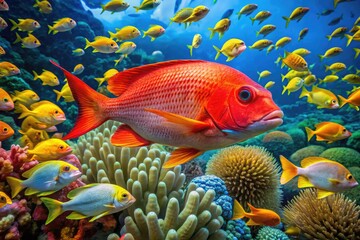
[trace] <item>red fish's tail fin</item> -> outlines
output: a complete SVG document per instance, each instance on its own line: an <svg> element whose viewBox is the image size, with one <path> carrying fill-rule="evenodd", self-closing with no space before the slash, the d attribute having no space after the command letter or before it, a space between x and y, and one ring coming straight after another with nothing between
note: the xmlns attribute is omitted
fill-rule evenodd
<svg viewBox="0 0 360 240"><path fill-rule="evenodd" d="M90 87L85 83L77 77L68 71L63 68L52 60L49 61L62 70L67 79L70 88L74 98L79 107L79 111L77 119L75 125L71 131L65 136L61 139L66 140L78 137L97 127L107 120L109 119L105 111L105 104L109 99L109 98L99 93Z"/></svg>
<svg viewBox="0 0 360 240"><path fill-rule="evenodd" d="M281 154L280 159L280 160L282 167L283 171L281 176L280 181L281 184L285 184L291 180L296 176L298 175L298 169L296 166L283 156Z"/></svg>
<svg viewBox="0 0 360 240"><path fill-rule="evenodd" d="M243 218L246 216L246 213L244 209L239 202L235 199L234 202L233 211L233 215L232 220L235 220Z"/></svg>

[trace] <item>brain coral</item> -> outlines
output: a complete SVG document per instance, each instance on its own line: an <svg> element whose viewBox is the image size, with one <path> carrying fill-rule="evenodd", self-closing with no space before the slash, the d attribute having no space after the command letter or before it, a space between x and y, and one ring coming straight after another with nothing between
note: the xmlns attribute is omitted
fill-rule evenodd
<svg viewBox="0 0 360 240"><path fill-rule="evenodd" d="M355 204L355 202L348 199L342 194L336 194L323 199L317 199L317 195L315 189L307 189L303 191L286 206L283 213L284 217L283 220L285 224L298 227L307 239L332 239L336 240L341 239L359 239L360 233L360 207Z"/></svg>
<svg viewBox="0 0 360 240"><path fill-rule="evenodd" d="M255 146L249 146L245 147L237 146L233 146L221 150L210 159L207 165L206 174L211 174L219 177L224 180L225 183L230 196L235 197L241 204L243 206L247 208L247 202L251 203L255 207L271 209L279 213L282 194L279 181L279 168L277 163L270 153L263 148Z"/></svg>
<svg viewBox="0 0 360 240"><path fill-rule="evenodd" d="M291 154L294 148L294 142L292 138L288 133L281 131L274 131L266 134L265 135L262 140L263 145L266 149L274 154L279 155L281 154L287 156Z"/></svg>
<svg viewBox="0 0 360 240"><path fill-rule="evenodd" d="M320 156L328 159L336 161L348 168L354 166L359 166L360 160L360 153L353 149L344 147L337 147L335 148L331 148L324 151Z"/></svg>
<svg viewBox="0 0 360 240"><path fill-rule="evenodd" d="M346 145L349 147L356 149L358 151L360 151L360 130L356 130L358 131L352 132L352 134L347 141Z"/></svg>
<svg viewBox="0 0 360 240"><path fill-rule="evenodd" d="M325 149L325 147L318 145L309 145L309 146L302 148L298 150L291 155L290 160L294 163L300 163L301 160L307 157L314 156L319 156Z"/></svg>

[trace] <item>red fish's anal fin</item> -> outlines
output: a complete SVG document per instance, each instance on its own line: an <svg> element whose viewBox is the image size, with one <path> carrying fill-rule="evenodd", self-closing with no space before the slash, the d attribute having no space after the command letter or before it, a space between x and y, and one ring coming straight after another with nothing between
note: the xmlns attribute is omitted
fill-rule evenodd
<svg viewBox="0 0 360 240"><path fill-rule="evenodd" d="M179 148L172 152L170 158L164 163L163 168L171 168L181 164L183 164L199 156L204 152L193 148Z"/></svg>
<svg viewBox="0 0 360 240"><path fill-rule="evenodd" d="M166 119L167 121L178 125L185 128L189 133L193 132L191 133L199 132L212 127L210 123L200 121L193 119L188 118L180 115L163 111L154 109L145 109L145 111L147 111L162 117Z"/></svg>
<svg viewBox="0 0 360 240"><path fill-rule="evenodd" d="M129 147L137 147L151 145L149 144L153 143L145 139L139 135L127 125L125 124L124 124L120 126L112 136L111 139L111 144L116 145L114 146Z"/></svg>
<svg viewBox="0 0 360 240"><path fill-rule="evenodd" d="M74 127L62 140L66 140L78 137L99 126L108 119L107 114L104 113L105 108L105 104L109 99L109 98L99 93L93 89L84 82L74 75L56 63L54 61L50 60L51 63L62 70L67 79L70 88L74 98L79 108L79 113Z"/></svg>

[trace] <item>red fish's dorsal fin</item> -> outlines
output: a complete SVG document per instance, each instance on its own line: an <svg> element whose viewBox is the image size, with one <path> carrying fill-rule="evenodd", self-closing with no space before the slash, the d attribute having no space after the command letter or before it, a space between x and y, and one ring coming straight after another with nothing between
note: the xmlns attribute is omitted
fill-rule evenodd
<svg viewBox="0 0 360 240"><path fill-rule="evenodd" d="M319 123L315 125L317 131L319 128L320 128L329 124L331 124L331 122L322 122L320 123Z"/></svg>
<svg viewBox="0 0 360 240"><path fill-rule="evenodd" d="M256 208L249 203L246 204L249 206L249 207L252 214L256 214L255 213L260 211L260 210Z"/></svg>
<svg viewBox="0 0 360 240"><path fill-rule="evenodd" d="M198 60L174 60L152 64L146 65L125 70L116 74L108 80L108 85L107 89L114 95L119 96L125 92L131 84L132 84L145 75L153 71L167 67L172 67L170 66L192 63L200 63L206 61Z"/></svg>
<svg viewBox="0 0 360 240"><path fill-rule="evenodd" d="M333 163L335 162L328 159L320 157L306 157L308 158L304 158L301 162L301 167L305 168L316 163L323 162Z"/></svg>

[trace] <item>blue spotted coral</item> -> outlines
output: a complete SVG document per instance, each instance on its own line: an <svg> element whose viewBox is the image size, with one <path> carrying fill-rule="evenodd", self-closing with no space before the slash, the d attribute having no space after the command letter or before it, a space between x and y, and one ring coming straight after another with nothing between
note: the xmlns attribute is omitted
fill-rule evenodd
<svg viewBox="0 0 360 240"><path fill-rule="evenodd" d="M256 237L256 240L289 240L289 238L285 233L278 229L269 227L264 227L260 229Z"/></svg>
<svg viewBox="0 0 360 240"><path fill-rule="evenodd" d="M243 220L239 219L240 220L229 220L226 225L225 228L226 234L227 232L227 236L226 240L248 240L252 239L250 228L247 226Z"/></svg>

